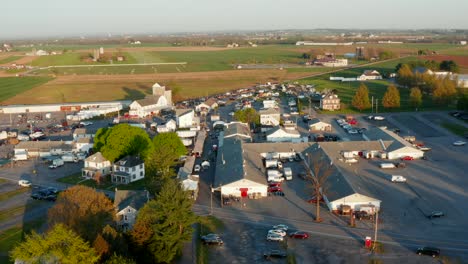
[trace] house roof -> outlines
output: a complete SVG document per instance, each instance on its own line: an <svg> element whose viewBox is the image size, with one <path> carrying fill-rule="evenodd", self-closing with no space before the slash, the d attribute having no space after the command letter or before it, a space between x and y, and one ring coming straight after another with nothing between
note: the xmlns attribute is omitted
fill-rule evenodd
<svg viewBox="0 0 468 264"><path fill-rule="evenodd" d="M279 135L284 134L296 136L300 135L300 133L296 130L286 130L280 127L274 127L274 128L267 131L266 134L267 137L274 135Z"/></svg>
<svg viewBox="0 0 468 264"><path fill-rule="evenodd" d="M92 143L92 139L88 137L81 137L83 138L78 138L76 142L79 143L84 143L82 144L87 143Z"/></svg>
<svg viewBox="0 0 468 264"><path fill-rule="evenodd" d="M412 145L412 144L405 140L395 133L389 130L376 127L373 127L364 132L364 134L363 134L368 140L373 141L379 140L386 141L385 143L386 151L389 152L406 147L414 148L416 150Z"/></svg>
<svg viewBox="0 0 468 264"><path fill-rule="evenodd" d="M104 158L101 152L98 152L94 154L85 159L85 161L89 162L93 162L100 163L108 161L106 158Z"/></svg>
<svg viewBox="0 0 468 264"><path fill-rule="evenodd" d="M151 95L153 96L147 96L147 97L143 99L137 100L136 101L139 105L143 107L152 105L156 105L157 104L159 99L162 96L157 96Z"/></svg>
<svg viewBox="0 0 468 264"><path fill-rule="evenodd" d="M115 162L115 165L123 167L131 168L139 165L144 163L142 159L140 157L136 156L127 156Z"/></svg>
<svg viewBox="0 0 468 264"><path fill-rule="evenodd" d="M224 138L232 137L233 136L238 135L251 138L250 131L248 124L239 122L232 122L228 124L227 123L224 133Z"/></svg>
<svg viewBox="0 0 468 264"><path fill-rule="evenodd" d="M426 67L414 67L413 69L413 73L416 73L423 74L429 71Z"/></svg>
<svg viewBox="0 0 468 264"><path fill-rule="evenodd" d="M57 149L61 149L65 150L72 149L72 145L68 144L64 144L66 143L62 141L22 141L16 145L14 149L26 149L30 150L34 149L43 150Z"/></svg>
<svg viewBox="0 0 468 264"><path fill-rule="evenodd" d="M262 115L269 115L278 114L279 116L280 112L279 111L273 108L267 108L269 109L264 109L259 111L259 114Z"/></svg>
<svg viewBox="0 0 468 264"><path fill-rule="evenodd" d="M374 70L365 70L363 74L363 75L370 76L379 76L381 75L378 71Z"/></svg>
<svg viewBox="0 0 468 264"><path fill-rule="evenodd" d="M185 115L193 111L193 109L176 109L175 112L176 112L176 116L180 117L181 116Z"/></svg>
<svg viewBox="0 0 468 264"><path fill-rule="evenodd" d="M217 100L214 98L210 98L208 99L203 103L211 107L216 103L217 105Z"/></svg>
<svg viewBox="0 0 468 264"><path fill-rule="evenodd" d="M86 134L87 131L86 128L76 128L73 133L73 134L78 135L82 135Z"/></svg>
<svg viewBox="0 0 468 264"><path fill-rule="evenodd" d="M148 201L148 195L146 191L138 191L120 190L116 190L115 194L114 203L114 208L119 212L124 209L128 206L130 206L135 209L138 210Z"/></svg>
<svg viewBox="0 0 468 264"><path fill-rule="evenodd" d="M321 123L328 125L331 125L327 123L325 122L324 122L317 118L313 118L311 119L310 119L308 124L309 126Z"/></svg>

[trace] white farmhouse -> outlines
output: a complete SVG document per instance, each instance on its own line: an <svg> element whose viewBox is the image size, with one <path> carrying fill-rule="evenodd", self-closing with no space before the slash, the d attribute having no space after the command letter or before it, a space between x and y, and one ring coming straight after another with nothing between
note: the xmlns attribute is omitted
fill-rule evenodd
<svg viewBox="0 0 468 264"><path fill-rule="evenodd" d="M83 178L92 179L98 172L101 177L109 174L111 170L111 162L102 156L101 152L98 152L94 154L85 159L84 166L82 170L82 174Z"/></svg>
<svg viewBox="0 0 468 264"><path fill-rule="evenodd" d="M218 108L218 103L216 99L214 98L210 98L205 101L206 102L201 103L195 107L195 110L198 112L209 112L217 108Z"/></svg>
<svg viewBox="0 0 468 264"><path fill-rule="evenodd" d="M163 124L157 126L156 129L158 133L174 132L175 131L177 126L176 125L176 121L175 121L172 119L170 119L170 120Z"/></svg>
<svg viewBox="0 0 468 264"><path fill-rule="evenodd" d="M111 179L113 183L122 184L127 184L145 178L145 168L144 163L139 157L135 156L127 156L114 163L113 171Z"/></svg>
<svg viewBox="0 0 468 264"><path fill-rule="evenodd" d="M259 111L261 125L268 126L278 126L280 123L280 112L272 108L269 109Z"/></svg>
<svg viewBox="0 0 468 264"><path fill-rule="evenodd" d="M382 76L378 71L374 70L365 70L363 74L357 77L357 81L376 80L381 80L382 78Z"/></svg>
<svg viewBox="0 0 468 264"><path fill-rule="evenodd" d="M189 128L193 126L194 124L194 120L195 114L193 109L177 109L175 110L176 114L176 120L178 128Z"/></svg>
<svg viewBox="0 0 468 264"><path fill-rule="evenodd" d="M153 94L143 99L134 101L130 105L130 110L129 112L130 116L136 116L141 118L152 115L157 114L161 111L160 110L172 107L172 90L167 90L165 86L161 86L157 83L152 86Z"/></svg>
<svg viewBox="0 0 468 264"><path fill-rule="evenodd" d="M131 229L135 223L136 219L139 209L143 207L145 203L149 200L149 196L147 191L136 191L120 190L116 190L115 194L114 203L114 207L116 211L117 226L123 231L127 231Z"/></svg>

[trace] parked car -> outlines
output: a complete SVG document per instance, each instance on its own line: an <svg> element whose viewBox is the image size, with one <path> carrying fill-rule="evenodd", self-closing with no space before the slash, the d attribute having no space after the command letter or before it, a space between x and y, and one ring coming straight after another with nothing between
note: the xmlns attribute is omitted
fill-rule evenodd
<svg viewBox="0 0 468 264"><path fill-rule="evenodd" d="M374 118L372 119L379 121L385 120L385 117L381 116L374 116Z"/></svg>
<svg viewBox="0 0 468 264"><path fill-rule="evenodd" d="M411 156L405 156L401 158L401 160L408 161L414 160L415 159Z"/></svg>
<svg viewBox="0 0 468 264"><path fill-rule="evenodd" d="M466 145L466 142L462 141L457 141L453 142L453 145L456 146L462 146Z"/></svg>
<svg viewBox="0 0 468 264"><path fill-rule="evenodd" d="M313 196L306 201L309 203L316 204L317 200L315 196ZM324 203L324 201L323 197L321 197L320 202L323 203Z"/></svg>
<svg viewBox="0 0 468 264"><path fill-rule="evenodd" d="M93 123L89 121L83 121L79 123L82 124L80 125L87 126L94 124Z"/></svg>
<svg viewBox="0 0 468 264"><path fill-rule="evenodd" d="M268 232L267 238L266 236L267 241L280 241L280 242L284 240L283 236L277 234L269 233Z"/></svg>
<svg viewBox="0 0 468 264"><path fill-rule="evenodd" d="M194 166L194 172L200 172L201 168L201 166L197 164L197 165Z"/></svg>
<svg viewBox="0 0 468 264"><path fill-rule="evenodd" d="M268 185L270 187L280 187L282 183L283 182L269 182Z"/></svg>
<svg viewBox="0 0 468 264"><path fill-rule="evenodd" d="M404 177L400 175L392 175L391 177L391 181L394 182L399 182L403 183L407 181L408 180Z"/></svg>
<svg viewBox="0 0 468 264"><path fill-rule="evenodd" d="M373 215L369 214L365 211L355 211L354 214L355 218L361 220L366 219L371 220L373 219Z"/></svg>
<svg viewBox="0 0 468 264"><path fill-rule="evenodd" d="M209 233L209 234L202 236L201 239L202 241L208 239L219 238L221 237L217 234L213 233Z"/></svg>
<svg viewBox="0 0 468 264"><path fill-rule="evenodd" d="M269 230L268 233L269 234L276 234L284 237L285 236L288 234L283 230L279 229L271 229L273 230Z"/></svg>
<svg viewBox="0 0 468 264"><path fill-rule="evenodd" d="M350 129L349 131L348 129L348 133L351 134L358 134L358 130L354 129Z"/></svg>
<svg viewBox="0 0 468 264"><path fill-rule="evenodd" d="M441 211L434 211L427 217L432 218L439 218L445 216L445 214Z"/></svg>
<svg viewBox="0 0 468 264"><path fill-rule="evenodd" d="M273 258L283 258L287 257L287 253L279 250L272 250L264 254L264 259L269 260Z"/></svg>
<svg viewBox="0 0 468 264"><path fill-rule="evenodd" d="M291 233L290 236L292 238L302 239L306 239L309 238L309 234L305 232L301 231L298 231Z"/></svg>
<svg viewBox="0 0 468 264"><path fill-rule="evenodd" d="M19 186L24 187L31 187L32 185L32 183L30 181L26 180L19 180L18 183Z"/></svg>
<svg viewBox="0 0 468 264"><path fill-rule="evenodd" d="M271 192L273 193L274 192L282 192L282 188L279 186L274 186L272 187L268 187L268 190L266 191Z"/></svg>
<svg viewBox="0 0 468 264"><path fill-rule="evenodd" d="M286 231L290 228L286 225L282 224L277 224L279 225L275 225L271 228L276 229L280 229Z"/></svg>
<svg viewBox="0 0 468 264"><path fill-rule="evenodd" d="M434 258L439 256L440 254L440 249L432 247L420 247L422 248L418 248L416 252L419 255L428 255L433 257Z"/></svg>
<svg viewBox="0 0 468 264"><path fill-rule="evenodd" d="M218 237L219 238L208 238L202 241L206 245L223 245L224 243L222 239Z"/></svg>

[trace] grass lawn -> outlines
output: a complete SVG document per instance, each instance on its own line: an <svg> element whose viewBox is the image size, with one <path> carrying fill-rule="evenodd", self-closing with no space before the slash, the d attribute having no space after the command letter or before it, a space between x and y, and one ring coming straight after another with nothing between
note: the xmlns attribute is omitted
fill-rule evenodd
<svg viewBox="0 0 468 264"><path fill-rule="evenodd" d="M4 101L16 95L48 82L53 79L49 77L4 77L0 79L0 102Z"/></svg>
<svg viewBox="0 0 468 264"><path fill-rule="evenodd" d="M0 64L4 64L12 62L17 60L23 57L21 56L11 56L4 58L0 59Z"/></svg>
<svg viewBox="0 0 468 264"><path fill-rule="evenodd" d="M33 230L38 230L45 223L45 219L40 219L33 221L22 224L4 231L0 232L0 263L13 263L8 256L8 252L13 249L16 244L22 241L24 234L29 234Z"/></svg>
<svg viewBox="0 0 468 264"><path fill-rule="evenodd" d="M145 181L143 180L136 181L126 185L118 185L114 184L108 180L105 181L98 185L97 182L91 179L84 179L81 175L81 173L78 173L68 176L57 179L58 182L65 183L73 185L77 185L77 184L86 186L91 187L97 189L110 190L114 190L112 189L117 188L120 190L143 190L145 187Z"/></svg>
<svg viewBox="0 0 468 264"><path fill-rule="evenodd" d="M443 122L442 124L441 122L441 126L445 128L453 133L457 135L462 136L466 135L468 132L468 128L462 125L461 125L454 123L447 122Z"/></svg>

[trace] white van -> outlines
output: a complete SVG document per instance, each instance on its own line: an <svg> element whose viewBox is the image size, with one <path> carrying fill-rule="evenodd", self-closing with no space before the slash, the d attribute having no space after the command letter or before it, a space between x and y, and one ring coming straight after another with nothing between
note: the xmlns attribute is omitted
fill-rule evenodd
<svg viewBox="0 0 468 264"><path fill-rule="evenodd" d="M283 179L283 174L281 173L277 170L268 170L267 173L267 181L277 182L281 182L285 179Z"/></svg>
<svg viewBox="0 0 468 264"><path fill-rule="evenodd" d="M287 180L292 180L292 171L290 167L285 167L284 170L284 178Z"/></svg>
<svg viewBox="0 0 468 264"><path fill-rule="evenodd" d="M396 168L395 164L393 163L381 163L380 166L380 168L385 169L389 169Z"/></svg>

